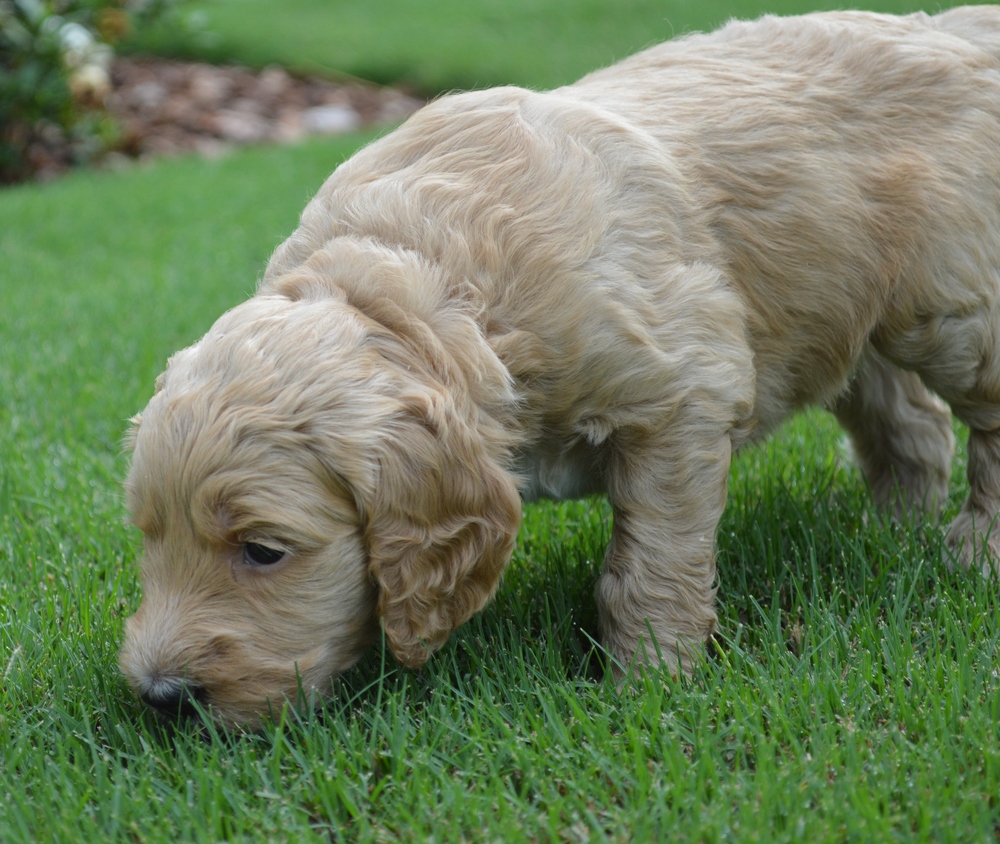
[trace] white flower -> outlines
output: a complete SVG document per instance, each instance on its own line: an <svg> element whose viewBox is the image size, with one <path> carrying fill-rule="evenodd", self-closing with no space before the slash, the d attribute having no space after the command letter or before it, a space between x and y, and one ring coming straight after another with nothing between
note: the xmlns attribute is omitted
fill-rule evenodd
<svg viewBox="0 0 1000 844"><path fill-rule="evenodd" d="M101 104L111 89L111 80L108 71L103 67L97 64L86 64L72 72L69 79L69 86L74 99L81 102Z"/></svg>
<svg viewBox="0 0 1000 844"><path fill-rule="evenodd" d="M85 27L75 22L66 22L60 27L58 35L65 54L75 53L82 56L89 52L95 41L93 34Z"/></svg>
<svg viewBox="0 0 1000 844"><path fill-rule="evenodd" d="M88 65L95 65L107 71L110 67L113 56L113 52L110 46L97 40L93 33L81 24L74 22L65 22L58 28L58 35L63 52L63 60L69 69L82 68Z"/></svg>

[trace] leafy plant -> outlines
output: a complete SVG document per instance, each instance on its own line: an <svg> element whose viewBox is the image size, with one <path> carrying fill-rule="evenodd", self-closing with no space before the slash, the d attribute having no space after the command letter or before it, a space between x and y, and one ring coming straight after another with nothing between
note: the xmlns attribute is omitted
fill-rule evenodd
<svg viewBox="0 0 1000 844"><path fill-rule="evenodd" d="M110 69L116 43L140 27L174 10L182 0L0 0L0 183L24 179L53 160L70 159L67 163L90 160L105 150L115 137L114 125L103 111L103 101L111 86Z"/></svg>

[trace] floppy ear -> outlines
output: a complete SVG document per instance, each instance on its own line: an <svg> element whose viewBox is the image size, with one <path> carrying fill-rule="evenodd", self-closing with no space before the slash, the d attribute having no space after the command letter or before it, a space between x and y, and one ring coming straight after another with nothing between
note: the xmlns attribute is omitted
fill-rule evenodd
<svg viewBox="0 0 1000 844"><path fill-rule="evenodd" d="M379 586L378 611L393 655L404 665L417 668L460 626L492 598L512 550L521 515L520 497L512 477L489 452L485 438L457 407L445 387L422 387L403 396L402 411L389 427L380 454L380 482L366 523L371 575Z"/></svg>

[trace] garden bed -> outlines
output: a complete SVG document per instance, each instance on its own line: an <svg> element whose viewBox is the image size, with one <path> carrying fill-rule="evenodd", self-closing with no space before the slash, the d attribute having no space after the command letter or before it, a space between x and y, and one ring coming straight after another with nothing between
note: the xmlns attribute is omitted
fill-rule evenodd
<svg viewBox="0 0 1000 844"><path fill-rule="evenodd" d="M116 57L110 71L111 88L104 97L104 107L111 119L115 136L108 152L95 159L98 165L119 166L133 160L185 153L217 156L237 146L266 143L290 143L315 134L342 134L375 125L390 125L403 119L421 106L421 101L398 89L380 87L358 80L339 81L290 73L276 66L256 72L243 67L150 58ZM52 131L38 133L26 155L36 180L48 180L70 169L79 159L78 152L63 132L53 126Z"/></svg>

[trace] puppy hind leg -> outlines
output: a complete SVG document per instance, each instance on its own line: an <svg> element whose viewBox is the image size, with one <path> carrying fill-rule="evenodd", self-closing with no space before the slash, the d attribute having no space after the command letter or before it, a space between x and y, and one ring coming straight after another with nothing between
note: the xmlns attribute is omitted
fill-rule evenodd
<svg viewBox="0 0 1000 844"><path fill-rule="evenodd" d="M947 543L958 563L968 568L979 568L985 577L992 571L1000 573L1000 341L1000 294L995 284L1000 278L995 270L986 273L995 283L985 285L976 307L948 320L942 320L933 339L934 356L923 364L923 378L948 402L955 416L969 427L967 450L967 476L969 484L969 496L947 533Z"/></svg>
<svg viewBox="0 0 1000 844"><path fill-rule="evenodd" d="M946 500L954 446L950 412L945 403L928 390L917 374L898 368L872 349L862 359L847 392L840 396L831 409L851 438L855 453L878 507L899 519L904 515L936 515Z"/></svg>
<svg viewBox="0 0 1000 844"><path fill-rule="evenodd" d="M942 327L934 338L935 357L923 362L923 378L950 404L953 413L970 428L967 446L967 476L969 484L969 496L947 533L947 543L958 563L966 567L979 568L985 576L992 570L1000 573L1000 344L993 339L1000 337L1000 299L993 301L987 299L983 307L973 310L963 318L942 321Z"/></svg>
<svg viewBox="0 0 1000 844"><path fill-rule="evenodd" d="M1000 573L1000 492L1000 430L987 431L971 429L967 446L968 462L967 474L970 486L969 497L950 527L946 541L960 564L967 568L979 565L984 576L988 576L991 569Z"/></svg>

